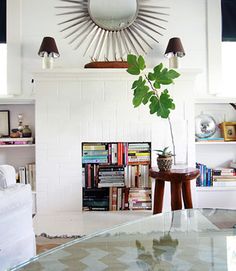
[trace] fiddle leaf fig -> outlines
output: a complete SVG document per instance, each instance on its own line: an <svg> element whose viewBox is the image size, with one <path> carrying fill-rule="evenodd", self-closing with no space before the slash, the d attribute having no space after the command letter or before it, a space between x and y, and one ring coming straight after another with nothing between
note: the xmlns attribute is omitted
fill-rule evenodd
<svg viewBox="0 0 236 271"><path fill-rule="evenodd" d="M168 118L169 114L170 114L170 110L174 110L175 108L175 104L173 103L173 99L171 99L167 89L166 89L161 93L160 98L158 102L157 109L157 116L159 116L163 118Z"/></svg>
<svg viewBox="0 0 236 271"><path fill-rule="evenodd" d="M164 118L168 118L171 110L175 110L175 105L172 98L170 96L167 89L162 90L162 85L168 85L174 83L174 79L175 79L181 75L174 70L169 70L161 63L154 67L152 72L149 72L147 75L139 76L139 78L133 82L132 86L133 92L133 103L134 107L138 107L142 104L149 104L150 114L156 113L158 117ZM127 72L133 75L138 75L145 70L146 66L144 58L141 56L137 56L129 54L127 58L128 66Z"/></svg>
<svg viewBox="0 0 236 271"><path fill-rule="evenodd" d="M134 55L130 54L127 57L128 67L127 72L133 75L139 75L141 71L145 69L146 65L145 64L144 58L141 56L138 57Z"/></svg>

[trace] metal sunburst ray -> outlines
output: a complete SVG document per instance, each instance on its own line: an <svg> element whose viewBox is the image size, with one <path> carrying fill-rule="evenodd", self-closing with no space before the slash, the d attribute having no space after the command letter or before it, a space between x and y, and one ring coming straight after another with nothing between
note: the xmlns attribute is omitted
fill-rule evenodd
<svg viewBox="0 0 236 271"><path fill-rule="evenodd" d="M148 15L146 15L140 12L137 17L146 18L146 17L149 18L159 21L161 21L167 23L168 21L164 19L154 16Z"/></svg>
<svg viewBox="0 0 236 271"><path fill-rule="evenodd" d="M126 39L124 35L124 31L123 30L121 31L120 32L122 38L122 42L126 51L127 54L131 53L130 52L130 50L127 43Z"/></svg>
<svg viewBox="0 0 236 271"><path fill-rule="evenodd" d="M135 28L132 26L128 27L134 32L136 33L136 34L142 41L143 42L151 49L153 49L153 47L151 47L151 46L141 34L140 32L142 32L140 30Z"/></svg>
<svg viewBox="0 0 236 271"><path fill-rule="evenodd" d="M153 22L152 21L139 16L137 16L137 20L146 22L147 23L155 26L164 30L166 30L166 28L159 25Z"/></svg>
<svg viewBox="0 0 236 271"><path fill-rule="evenodd" d="M155 42L159 43L159 41L157 40L144 29L143 30L143 26L142 28L139 24L134 23L133 25L136 29L137 28L143 33L147 36L154 40Z"/></svg>
<svg viewBox="0 0 236 271"><path fill-rule="evenodd" d="M75 14L80 13L88 14L89 13L85 10L76 10L78 11L73 11L61 13L56 14L56 16L67 15Z"/></svg>
<svg viewBox="0 0 236 271"><path fill-rule="evenodd" d="M74 0L58 0L62 2L73 3L84 5L87 5L88 0L87 2L87 0L83 0L79 1L79 0L78 1Z"/></svg>
<svg viewBox="0 0 236 271"><path fill-rule="evenodd" d="M83 44L92 32L93 29L94 31L94 27L90 32L90 29L89 28L84 31L84 36L81 40L76 46L74 49L76 50L78 48Z"/></svg>
<svg viewBox="0 0 236 271"><path fill-rule="evenodd" d="M101 28L99 28L99 27L95 25L94 30L95 28L95 32L94 35L93 35L88 43L88 46L87 46L83 55L84 57L86 54L92 46L97 39L100 32L101 32Z"/></svg>
<svg viewBox="0 0 236 271"><path fill-rule="evenodd" d="M100 59L99 58L103 50L105 41L106 40L107 32L109 31L105 30L102 37L98 50L96 57L96 59Z"/></svg>
<svg viewBox="0 0 236 271"><path fill-rule="evenodd" d="M91 57L91 58L96 60L97 61L95 57L97 53L97 51L103 36L105 30L103 29L102 29L100 37L98 37L98 41L94 48L93 53Z"/></svg>
<svg viewBox="0 0 236 271"><path fill-rule="evenodd" d="M65 20L67 21L63 21L59 23L58 24L58 25L62 25L73 21L78 20L82 18L87 18L85 17L89 18L89 15L87 14L85 15L83 15L75 17L71 19Z"/></svg>
<svg viewBox="0 0 236 271"><path fill-rule="evenodd" d="M145 55L147 53L143 46L142 45L134 34L132 30L129 28L131 27L127 28L127 30L129 33L129 34L139 47L142 51Z"/></svg>
<svg viewBox="0 0 236 271"><path fill-rule="evenodd" d="M82 19L77 21L77 22L70 25L65 28L64 28L59 32L63 32L76 26L81 25L90 21L90 19L88 18L86 19ZM80 29L78 28L77 28L78 30ZM67 36L65 37L70 37L68 36ZM74 34L74 31L73 32Z"/></svg>
<svg viewBox="0 0 236 271"><path fill-rule="evenodd" d="M60 16L66 16L65 20L57 24L66 26L60 32L66 32L72 29L64 38L74 37L69 42L70 45L78 41L74 49L78 49L86 40L87 44L84 54L85 56L90 50L92 47L91 58L93 61L98 60L102 55L107 61L110 57L115 60L119 59L123 60L123 56L132 52L136 54L143 53L147 53L146 47L152 49L149 39L158 43L159 41L154 37L152 33L159 35L164 35L155 29L160 28L158 29L166 30L166 28L158 23L158 21L166 23L167 21L164 17L169 15L168 13L162 12L170 8L166 6L155 5L151 0L138 0L138 9L136 18L131 25L121 29L113 31L108 29L104 29L95 23L90 16L89 9L89 0L58 0L61 2L66 4L54 7L58 10L65 10L55 15ZM66 17L75 15L71 18Z"/></svg>
<svg viewBox="0 0 236 271"><path fill-rule="evenodd" d="M140 19L136 20L136 24L140 25L146 29L148 29L158 34L159 35L163 36L163 34L151 27L145 23L144 23L140 20L138 20Z"/></svg>
<svg viewBox="0 0 236 271"><path fill-rule="evenodd" d="M78 31L80 32L68 43L71 44L76 40L81 37L84 33L88 32L89 29L91 29L93 23L92 22L88 22L88 23L83 25L80 29L82 31Z"/></svg>

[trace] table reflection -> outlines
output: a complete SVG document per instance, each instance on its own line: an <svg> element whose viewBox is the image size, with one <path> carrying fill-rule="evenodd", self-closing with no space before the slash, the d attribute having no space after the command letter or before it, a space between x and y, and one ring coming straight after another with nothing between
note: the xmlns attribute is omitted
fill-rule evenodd
<svg viewBox="0 0 236 271"><path fill-rule="evenodd" d="M32 270L36 271L47 270L151 270L166 271L164 270L199 271L209 270L213 271L236 270L235 264L236 260L236 229L233 227L236 222L236 211L230 210L204 209L188 209L152 216L112 228L101 233L88 236L71 242L33 259L29 262L23 264L12 270Z"/></svg>

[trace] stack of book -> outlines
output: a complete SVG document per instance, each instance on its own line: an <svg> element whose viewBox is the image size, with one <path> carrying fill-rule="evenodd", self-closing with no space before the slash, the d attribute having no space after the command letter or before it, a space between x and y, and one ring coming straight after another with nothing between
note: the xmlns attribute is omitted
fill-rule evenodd
<svg viewBox="0 0 236 271"><path fill-rule="evenodd" d="M108 163L108 154L107 145L103 143L84 143L82 146L82 162L83 164L100 163Z"/></svg>
<svg viewBox="0 0 236 271"><path fill-rule="evenodd" d="M150 164L150 158L151 160L150 153L150 145L147 143L128 143L128 163L129 165L134 164Z"/></svg>
<svg viewBox="0 0 236 271"><path fill-rule="evenodd" d="M31 137L23 137L25 138L21 137L23 138L0 138L0 145L18 145L33 144L33 138Z"/></svg>
<svg viewBox="0 0 236 271"><path fill-rule="evenodd" d="M109 210L112 211L123 210L127 210L129 209L129 205L128 200L129 190L128 188L114 187L110 187L109 192Z"/></svg>
<svg viewBox="0 0 236 271"><path fill-rule="evenodd" d="M100 166L99 169L99 178L98 187L124 187L125 185L124 166L112 165L110 166Z"/></svg>
<svg viewBox="0 0 236 271"><path fill-rule="evenodd" d="M20 166L18 169L18 182L25 184L30 184L31 186L32 191L35 191L36 189L36 176L35 167L35 163L29 163L24 166Z"/></svg>
<svg viewBox="0 0 236 271"><path fill-rule="evenodd" d="M200 173L199 177L196 180L196 186L212 186L212 169L207 167L205 164L197 163L196 164L196 168L198 168L200 172Z"/></svg>
<svg viewBox="0 0 236 271"><path fill-rule="evenodd" d="M128 187L139 187L141 188L146 187L150 187L151 185L151 180L149 176L149 165L147 164L141 164L139 165L130 165L126 167L125 172L125 185Z"/></svg>
<svg viewBox="0 0 236 271"><path fill-rule="evenodd" d="M129 209L132 210L140 210L151 209L152 205L151 198L151 189L149 188L142 188L144 189L136 188L130 188L129 193Z"/></svg>
<svg viewBox="0 0 236 271"><path fill-rule="evenodd" d="M216 168L212 170L212 174L213 184L214 187L236 187L236 170L233 168Z"/></svg>

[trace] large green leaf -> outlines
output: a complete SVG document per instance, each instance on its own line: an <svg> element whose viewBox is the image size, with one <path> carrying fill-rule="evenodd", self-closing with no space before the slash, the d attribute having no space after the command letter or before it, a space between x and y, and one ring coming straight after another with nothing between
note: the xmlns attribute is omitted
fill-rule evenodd
<svg viewBox="0 0 236 271"><path fill-rule="evenodd" d="M163 118L168 118L171 110L175 109L175 103L174 105L173 100L170 96L167 89L166 89L161 93L160 98L158 101L157 112L157 116L159 116Z"/></svg>
<svg viewBox="0 0 236 271"><path fill-rule="evenodd" d="M139 56L138 59L138 65L140 70L144 70L146 67L144 59L142 56Z"/></svg>
<svg viewBox="0 0 236 271"><path fill-rule="evenodd" d="M139 75L142 69L143 70L144 70L146 66L145 63L144 58L141 56L137 57L136 55L129 54L127 57L128 67L127 72L133 75Z"/></svg>
<svg viewBox="0 0 236 271"><path fill-rule="evenodd" d="M178 78L180 75L179 73L172 69L168 71L168 77L172 79Z"/></svg>
<svg viewBox="0 0 236 271"><path fill-rule="evenodd" d="M140 76L139 79L134 81L132 85L132 89L133 89L137 87L141 84L142 84L143 80L142 81L142 76Z"/></svg>
<svg viewBox="0 0 236 271"><path fill-rule="evenodd" d="M144 105L147 104L151 96L155 94L154 93L153 91L148 91L150 92L147 92L143 98L142 102Z"/></svg>
<svg viewBox="0 0 236 271"><path fill-rule="evenodd" d="M149 106L150 110L150 114L152 114L156 113L158 109L158 105L159 101L157 97L156 96L152 96L150 99L150 104Z"/></svg>

